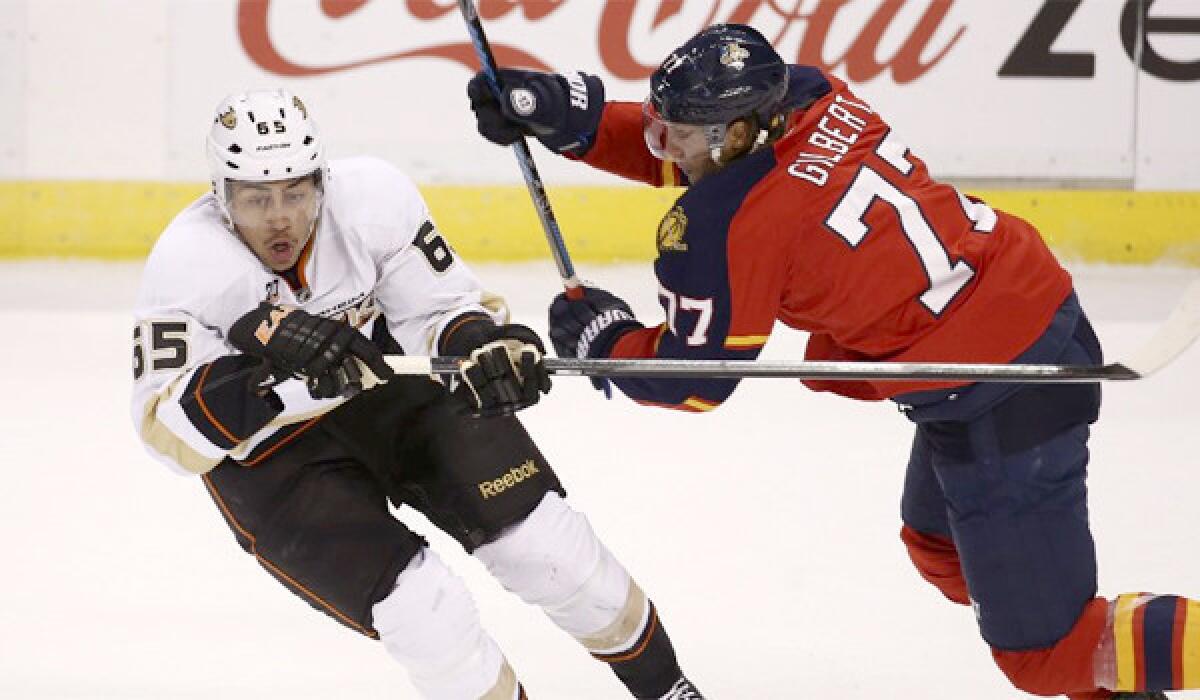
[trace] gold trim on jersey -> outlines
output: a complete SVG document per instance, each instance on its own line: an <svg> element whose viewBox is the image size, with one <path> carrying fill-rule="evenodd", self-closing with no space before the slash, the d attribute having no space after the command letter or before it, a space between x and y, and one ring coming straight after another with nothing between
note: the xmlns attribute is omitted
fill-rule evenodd
<svg viewBox="0 0 1200 700"><path fill-rule="evenodd" d="M686 406L695 410L704 412L713 410L720 404L696 397L688 397L681 405Z"/></svg>
<svg viewBox="0 0 1200 700"><path fill-rule="evenodd" d="M743 336L727 336L724 342L724 347L731 349L744 349L758 347L762 347L767 341L768 335L745 335Z"/></svg>
<svg viewBox="0 0 1200 700"><path fill-rule="evenodd" d="M339 397L328 405L323 405L308 411L284 417L276 417L252 436L230 451L229 456L239 462L247 460L259 446L268 439L277 430L283 427L315 419L323 416L345 403L347 399L343 397Z"/></svg>
<svg viewBox="0 0 1200 700"><path fill-rule="evenodd" d="M186 375L186 373L152 396L145 404L140 427L140 435L144 443L191 473L202 475L214 468L221 462L223 458L210 458L193 449L188 443L173 433L157 416L158 407L164 400L168 400L175 389Z"/></svg>
<svg viewBox="0 0 1200 700"><path fill-rule="evenodd" d="M510 311L505 298L498 294L486 290L482 290L480 304L486 309L499 319L499 323L503 324L508 322L510 318Z"/></svg>

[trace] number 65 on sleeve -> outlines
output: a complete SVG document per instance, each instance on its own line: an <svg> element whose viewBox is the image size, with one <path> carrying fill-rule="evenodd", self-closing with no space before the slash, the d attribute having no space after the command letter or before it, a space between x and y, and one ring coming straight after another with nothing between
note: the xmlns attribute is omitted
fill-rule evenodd
<svg viewBox="0 0 1200 700"><path fill-rule="evenodd" d="M152 371L177 370L187 366L189 355L189 323L185 320L147 320L136 324L133 333L133 350L132 367L135 381L140 379L148 369Z"/></svg>

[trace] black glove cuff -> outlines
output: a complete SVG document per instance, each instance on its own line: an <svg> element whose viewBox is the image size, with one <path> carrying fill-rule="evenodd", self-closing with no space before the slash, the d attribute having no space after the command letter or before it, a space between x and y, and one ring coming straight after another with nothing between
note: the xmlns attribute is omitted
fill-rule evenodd
<svg viewBox="0 0 1200 700"><path fill-rule="evenodd" d="M476 312L467 312L457 317L447 324L442 332L437 347L439 355L446 356L467 356L474 350L494 339L497 326L489 316Z"/></svg>
<svg viewBox="0 0 1200 700"><path fill-rule="evenodd" d="M265 343L255 335L260 325L265 322L269 325L273 325L270 320L270 313L278 307L263 301L254 309L238 318L230 327L227 333L227 339L234 348L245 354L266 358Z"/></svg>
<svg viewBox="0 0 1200 700"><path fill-rule="evenodd" d="M565 122L551 134L540 134L535 131L535 135L546 147L559 153L578 158L584 157L594 144L601 120L605 103L605 90L603 82L599 77L576 71L554 75L568 99Z"/></svg>
<svg viewBox="0 0 1200 700"><path fill-rule="evenodd" d="M577 358L606 358L615 342L627 332L645 327L624 309L615 308L606 310L593 318L581 332L576 350Z"/></svg>

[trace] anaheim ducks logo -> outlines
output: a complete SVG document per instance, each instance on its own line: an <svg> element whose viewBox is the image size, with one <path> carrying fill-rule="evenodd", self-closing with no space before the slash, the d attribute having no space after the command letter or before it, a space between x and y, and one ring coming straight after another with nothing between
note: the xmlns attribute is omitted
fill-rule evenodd
<svg viewBox="0 0 1200 700"><path fill-rule="evenodd" d="M742 70L745 66L745 59L750 56L750 52L739 44L735 42L731 42L723 46L720 59L721 64L728 66L736 70Z"/></svg>
<svg viewBox="0 0 1200 700"><path fill-rule="evenodd" d="M217 120L225 127L230 130L235 129L237 122L236 112L232 106L225 112L218 115Z"/></svg>
<svg viewBox="0 0 1200 700"><path fill-rule="evenodd" d="M307 120L308 117L307 110L303 102L297 97L293 95L293 100L292 102L294 107L301 112L303 118Z"/></svg>
<svg viewBox="0 0 1200 700"><path fill-rule="evenodd" d="M681 206L676 206L661 220L657 233L657 248L660 253L671 252L686 252L688 248L687 244L683 241L688 221L687 217Z"/></svg>

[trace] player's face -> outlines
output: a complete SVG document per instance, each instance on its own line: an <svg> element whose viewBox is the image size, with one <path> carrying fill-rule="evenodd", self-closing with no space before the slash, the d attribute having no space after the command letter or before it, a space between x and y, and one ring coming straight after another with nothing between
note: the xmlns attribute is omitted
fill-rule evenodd
<svg viewBox="0 0 1200 700"><path fill-rule="evenodd" d="M284 271L294 266L314 229L314 224L320 205L320 191L311 175L296 179L273 182L231 182L229 200L230 215L236 230L243 240L263 263L274 271Z"/></svg>
<svg viewBox="0 0 1200 700"><path fill-rule="evenodd" d="M706 127L697 125L682 124L668 121L661 116L648 98L643 104L643 128L645 140L648 148L655 157L678 164L687 172L695 169L703 159L711 159L710 153L711 147Z"/></svg>
<svg viewBox="0 0 1200 700"><path fill-rule="evenodd" d="M643 127L646 143L651 153L657 158L677 164L693 185L707 175L717 171L740 153L740 147L729 143L730 127L725 125L701 125L683 124L667 121L660 116L648 98L643 105ZM718 152L714 157L714 149Z"/></svg>

